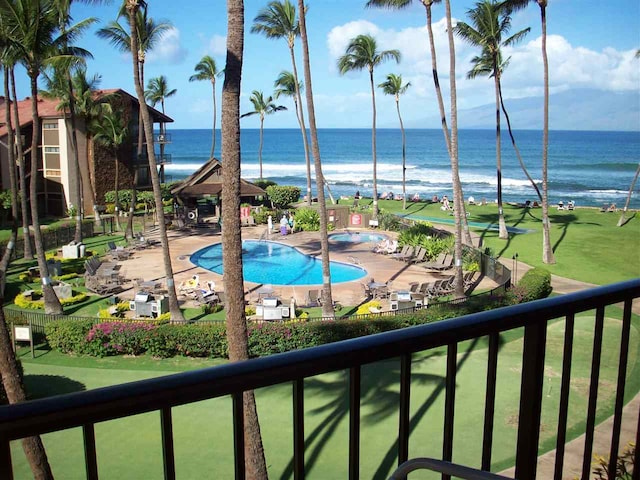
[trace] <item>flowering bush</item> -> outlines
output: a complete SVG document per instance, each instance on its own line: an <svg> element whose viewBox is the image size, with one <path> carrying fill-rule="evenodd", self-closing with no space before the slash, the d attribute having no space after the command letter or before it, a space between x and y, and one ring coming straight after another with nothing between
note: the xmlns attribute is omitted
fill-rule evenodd
<svg viewBox="0 0 640 480"><path fill-rule="evenodd" d="M157 327L154 325L142 322L107 322L94 325L89 331L86 336L87 346L87 353L100 357L122 354L137 355L144 353L147 349L145 338L147 337L147 332Z"/></svg>

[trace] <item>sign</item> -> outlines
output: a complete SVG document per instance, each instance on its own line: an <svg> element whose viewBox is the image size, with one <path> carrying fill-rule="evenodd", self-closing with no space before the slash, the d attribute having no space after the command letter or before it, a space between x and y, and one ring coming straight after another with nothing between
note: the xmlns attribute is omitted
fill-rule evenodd
<svg viewBox="0 0 640 480"><path fill-rule="evenodd" d="M362 225L362 215L360 214L351 214L351 218L350 221L351 225Z"/></svg>
<svg viewBox="0 0 640 480"><path fill-rule="evenodd" d="M16 343L19 341L26 341L30 343L31 351L32 358L35 358L34 351L34 346L32 332L32 327L30 322L28 326L21 325L19 326L13 325L13 341L14 351L16 351Z"/></svg>
<svg viewBox="0 0 640 480"><path fill-rule="evenodd" d="M369 220L369 226L372 227L377 227L378 225L378 220Z"/></svg>
<svg viewBox="0 0 640 480"><path fill-rule="evenodd" d="M28 326L15 326L14 329L14 336L16 341L31 341L31 328Z"/></svg>

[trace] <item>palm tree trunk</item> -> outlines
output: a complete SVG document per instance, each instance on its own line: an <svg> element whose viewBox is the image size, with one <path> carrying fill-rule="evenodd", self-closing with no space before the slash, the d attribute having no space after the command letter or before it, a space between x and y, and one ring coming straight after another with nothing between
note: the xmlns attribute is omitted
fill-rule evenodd
<svg viewBox="0 0 640 480"><path fill-rule="evenodd" d="M449 130L447 123L445 110L442 93L439 82L435 44L432 25L432 16L431 3L427 2L425 5L427 21L427 28L429 40L432 63L432 71L435 89L441 120L441 124L450 161L452 160L451 141ZM464 203L464 197L461 182L457 184L453 184L452 187L454 191L454 208L458 208L461 212L461 216L463 224L464 243L472 246L472 241L468 225Z"/></svg>
<svg viewBox="0 0 640 480"><path fill-rule="evenodd" d="M263 178L262 155L263 141L263 127L264 117L262 113L260 115L260 120L259 143L259 150L258 154L259 158L259 177L261 181Z"/></svg>
<svg viewBox="0 0 640 480"><path fill-rule="evenodd" d="M133 239L133 225L135 214L135 208L137 201L137 186L139 178L139 164L134 165L134 174L132 187L131 204L129 208L129 215L127 219L127 225L125 233L125 238L129 239ZM145 135L141 111L141 107L140 106L138 116L138 132L137 155L138 162L142 155ZM139 61L138 64L138 69L141 85L144 85L144 63Z"/></svg>
<svg viewBox="0 0 640 480"><path fill-rule="evenodd" d="M375 89L373 75L373 69L369 67L370 78L370 82L372 97L372 150L373 172L373 219L377 219L378 213L378 202L377 179L377 162L376 139L376 114Z"/></svg>
<svg viewBox="0 0 640 480"><path fill-rule="evenodd" d="M455 286L454 297L464 297L462 269L462 207L464 200L458 195L462 190L460 186L458 155L458 137L457 114L457 98L455 68L455 46L454 41L450 2L449 0L445 0L445 5L450 57L450 84L451 106L451 154L452 182L454 186L454 209L455 229L454 233L455 243L454 249L455 267Z"/></svg>
<svg viewBox="0 0 640 480"><path fill-rule="evenodd" d="M494 77L496 112L496 156L497 178L497 190L498 210L499 232L499 239L508 239L508 234L504 217L502 197L502 183L501 160L501 139L500 116L500 101L499 80L499 76L496 72L497 68L494 59Z"/></svg>
<svg viewBox="0 0 640 480"><path fill-rule="evenodd" d="M312 202L311 165L309 150L309 145L304 117L303 105L299 86L299 82L294 50L292 42L290 45L290 53L292 62L293 74L295 82L295 101L296 109L303 139L303 146L304 150L307 176L307 206L311 206Z"/></svg>
<svg viewBox="0 0 640 480"><path fill-rule="evenodd" d="M222 231L223 253L223 265L227 295L226 314L226 325L229 348L229 357L231 361L243 361L248 359L248 335L244 307L244 288L242 268L240 211L241 166L240 133L240 95L244 41L244 6L242 0L227 0L228 17L227 52L222 99L222 159L223 167L222 214L224 226ZM253 390L243 393L244 434L245 446L245 473L249 480L268 479L268 474L255 399Z"/></svg>
<svg viewBox="0 0 640 480"><path fill-rule="evenodd" d="M548 155L549 105L549 76L548 59L546 47L546 0L537 0L541 11L542 37L541 41L544 72L544 112L542 166L542 188L543 192L542 205L543 241L543 263L548 264L554 264L556 263L551 244L550 233L550 224L548 198Z"/></svg>
<svg viewBox="0 0 640 480"><path fill-rule="evenodd" d="M517 147L514 135L512 129L509 116L506 110L501 90L501 82L499 82L498 86L500 94L500 100L502 111L505 116L511 141L520 165L525 175L531 184L535 191L541 203L542 201L542 196L539 189L537 185L533 179L530 175L526 167L522 158L518 147Z"/></svg>
<svg viewBox="0 0 640 480"><path fill-rule="evenodd" d="M155 156L153 142L147 140L147 153L149 160L151 177L156 208L160 220L158 224L161 244L163 251L163 257L171 318L173 322L184 322L184 318L178 303L171 261L170 251L164 218L164 212ZM153 139L153 126L145 100L138 62L138 41L135 22L135 12L138 7L137 1L128 0L127 7L131 32L131 48L133 60L134 82L144 126L145 135L146 139ZM135 195L132 199L131 211L135 205Z"/></svg>
<svg viewBox="0 0 640 480"><path fill-rule="evenodd" d="M399 102L399 97L396 93L396 104L399 121L401 130L402 144L402 184L403 206L403 210L406 210L406 137L402 119L400 111Z"/></svg>
<svg viewBox="0 0 640 480"><path fill-rule="evenodd" d="M316 179L316 185L320 215L320 236L323 279L322 300L322 317L334 317L335 313L333 307L330 266L327 213L324 191L324 183L316 123L309 55L309 49L306 25L304 0L298 0L300 32L306 89L306 100L309 117L311 139ZM374 203L376 198L374 194Z"/></svg>
<svg viewBox="0 0 640 480"><path fill-rule="evenodd" d="M117 231L121 231L120 216L119 188L119 161L117 151L117 146L113 147L114 163L114 174L115 178L114 182L115 200L115 213L116 227Z"/></svg>
<svg viewBox="0 0 640 480"><path fill-rule="evenodd" d="M39 268L42 285L45 313L50 314L59 314L63 313L62 307L53 289L49 275L41 231L39 222L38 209L37 184L38 166L40 162L40 122L37 104L38 100L37 73L31 72L30 77L32 100L32 121L33 127L31 153L30 202L32 221L34 232L34 240L36 251L36 257Z"/></svg>
<svg viewBox="0 0 640 480"><path fill-rule="evenodd" d="M215 157L216 135L217 110L216 97L215 85L216 83L215 78L212 78L211 83L212 81L212 86L213 108L213 122L212 141L212 145L210 157L213 158Z"/></svg>
<svg viewBox="0 0 640 480"><path fill-rule="evenodd" d="M18 177L19 189L22 193L20 197L22 224L22 228L24 248L24 258L29 260L33 259L33 252L29 227L30 224L29 219L28 196L27 194L28 190L26 180L26 169L20 123L16 107L13 112L17 142L16 142L18 161L19 179ZM14 69L12 67L9 72L13 100L17 103Z"/></svg>
<svg viewBox="0 0 640 480"><path fill-rule="evenodd" d="M77 127L74 96L71 78L68 68L66 73L69 97L69 109L71 129L71 139L73 162L76 172L76 185L74 193L76 198L76 208L74 241L78 243L82 242L83 235L82 232L82 223L83 199L82 193L83 187L82 177L80 173L80 168L79 151L77 137Z"/></svg>
<svg viewBox="0 0 640 480"><path fill-rule="evenodd" d="M619 220L616 226L620 227L626 224L626 213L628 209L634 188L639 175L640 175L640 163L639 163L635 173L634 177L630 186L625 204Z"/></svg>

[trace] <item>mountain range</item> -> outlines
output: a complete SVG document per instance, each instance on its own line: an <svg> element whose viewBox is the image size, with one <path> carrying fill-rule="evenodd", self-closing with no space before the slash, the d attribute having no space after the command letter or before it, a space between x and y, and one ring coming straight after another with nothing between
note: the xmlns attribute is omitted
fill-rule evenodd
<svg viewBox="0 0 640 480"><path fill-rule="evenodd" d="M549 105L549 121L551 130L635 131L640 131L640 90L634 91L615 92L592 89L574 89L550 95ZM543 97L528 97L516 99L505 99L505 105L514 129L523 129L542 130ZM495 104L488 104L458 111L459 128L478 129L495 128ZM439 118L434 116L415 121L408 120L407 128L440 128ZM503 116L502 123L506 130L506 123Z"/></svg>

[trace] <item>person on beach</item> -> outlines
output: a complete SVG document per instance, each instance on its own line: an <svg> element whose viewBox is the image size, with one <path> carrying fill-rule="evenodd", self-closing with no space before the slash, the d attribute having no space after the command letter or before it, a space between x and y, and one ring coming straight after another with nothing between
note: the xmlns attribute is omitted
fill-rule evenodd
<svg viewBox="0 0 640 480"><path fill-rule="evenodd" d="M354 199L359 199L361 198L359 190L356 190L354 197Z"/></svg>
<svg viewBox="0 0 640 480"><path fill-rule="evenodd" d="M442 205L441 210L443 211L447 211L451 210L451 209L448 198L445 194L442 199Z"/></svg>
<svg viewBox="0 0 640 480"><path fill-rule="evenodd" d="M439 203L440 201L440 200L437 194L433 195L433 196L431 200L432 203Z"/></svg>
<svg viewBox="0 0 640 480"><path fill-rule="evenodd" d="M281 235L287 235L287 232L289 224L285 214L284 213L280 221L280 227Z"/></svg>

